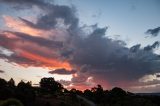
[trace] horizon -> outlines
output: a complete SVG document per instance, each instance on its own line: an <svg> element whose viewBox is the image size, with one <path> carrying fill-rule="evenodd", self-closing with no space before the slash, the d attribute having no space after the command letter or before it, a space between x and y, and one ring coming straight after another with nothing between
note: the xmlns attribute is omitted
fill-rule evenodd
<svg viewBox="0 0 160 106"><path fill-rule="evenodd" d="M125 89L121 88L117 86L113 87L109 89L103 89L103 87L104 86L100 85L104 91L110 91L115 88L119 88L123 90L127 93L127 92L137 94L141 94L139 95L143 94L141 95L145 94L143 95L148 94L160 94L160 92L132 92ZM38 84L32 84L32 81L28 81L24 80L26 81L22 80L16 84L15 82L15 86L19 86L18 85L20 82L29 83L32 85L30 86L34 88L35 87L38 88L36 87L40 88L41 87L40 84L40 80ZM71 90L74 89L80 91L82 91L84 93L85 90L92 90L92 88L94 88L98 86L99 84L96 85L91 88L87 88L82 90L81 89L71 88L68 89L64 87L66 86L63 86L63 89ZM41 79L46 78L54 78L52 77L44 77ZM6 80L8 83L12 78L13 80L14 82L14 80L12 77L10 80ZM61 83L57 81L57 82L61 84ZM63 92L63 91L62 90L62 92Z"/></svg>
<svg viewBox="0 0 160 106"><path fill-rule="evenodd" d="M74 88L81 90L89 89L99 84L103 86L104 89L111 89L115 87L119 87L128 91L136 93L147 93L160 92L160 15L160 0L126 0L122 1L114 0L103 0L100 2L97 0L73 0L60 1L58 0L34 0L30 1L26 0L0 0L0 77L8 81L11 77L15 80L16 84L22 80L25 81L32 81L33 85L38 84L41 78L48 77L52 77L68 89Z"/></svg>

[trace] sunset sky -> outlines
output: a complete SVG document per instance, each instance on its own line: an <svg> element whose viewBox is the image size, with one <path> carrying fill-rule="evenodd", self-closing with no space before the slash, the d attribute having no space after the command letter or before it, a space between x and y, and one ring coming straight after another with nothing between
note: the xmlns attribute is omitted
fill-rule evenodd
<svg viewBox="0 0 160 106"><path fill-rule="evenodd" d="M25 81L32 81L32 84L38 84L41 78L46 77L53 77L67 88L69 89L74 88L82 90L101 84L106 89L110 89L116 86L134 92L160 92L160 15L160 0L0 0L0 77L8 80L11 78L15 79L16 83L22 80Z"/></svg>

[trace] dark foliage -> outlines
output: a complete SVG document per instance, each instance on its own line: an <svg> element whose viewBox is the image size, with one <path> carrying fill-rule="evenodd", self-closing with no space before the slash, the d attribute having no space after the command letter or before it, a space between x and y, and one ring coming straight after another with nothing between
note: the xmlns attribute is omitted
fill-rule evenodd
<svg viewBox="0 0 160 106"><path fill-rule="evenodd" d="M90 89L91 90L87 89L83 92L79 90L74 89L68 90L64 88L61 84L54 80L54 78L42 78L40 82L40 87L32 87L31 81L26 83L22 81L20 81L16 87L14 80L11 78L8 82L3 79L0 78L0 106L8 106L12 105L21 106L35 106L37 105L35 102L37 98L42 98L38 101L38 106L53 106L52 102L46 101L40 101L43 100L49 100L48 95L51 95L50 98L58 98L55 100L59 100L58 97L64 97L68 96L70 102L65 102L63 99L60 101L58 106L72 106L74 102L75 103L81 102L79 103L84 106L86 105L83 99L81 98L86 98L94 103L99 106L160 106L160 96L150 95L144 95L136 94L129 92L123 90L123 89L116 87L111 90L104 90L102 86L101 85L97 85L97 86ZM15 99L10 99L10 98L14 98Z"/></svg>
<svg viewBox="0 0 160 106"><path fill-rule="evenodd" d="M98 86L93 88L90 90L88 90L88 89L84 91L84 97L85 97L97 104L99 105L97 106L160 106L160 96L153 96L155 95L145 96L137 95L130 92L127 92L120 88L116 87L109 91L107 90L103 90L103 89L99 84Z"/></svg>
<svg viewBox="0 0 160 106"><path fill-rule="evenodd" d="M61 84L54 80L54 78L50 78L52 77L48 78L42 78L40 82L40 86L43 93L50 93L55 94L53 93L58 92L62 91L63 87Z"/></svg>
<svg viewBox="0 0 160 106"><path fill-rule="evenodd" d="M26 82L28 83L22 82L24 81L19 82L17 86L15 86L15 83L13 79L11 78L8 82L3 79L0 79L0 100L6 100L5 102L6 102L5 104L11 103L12 105L12 99L11 100L10 102L10 99L8 98L15 98L19 100L26 106L33 106L30 104L33 104L35 99L35 95L32 85L31 87L31 82ZM13 99L13 103L15 103L16 103L16 101L14 102L14 100ZM7 100L8 99L9 99L9 101ZM8 106L7 104L6 106Z"/></svg>
<svg viewBox="0 0 160 106"><path fill-rule="evenodd" d="M25 103L23 104L29 106L34 102L35 98L35 94L33 89L31 85L31 82L28 82L26 83L22 81L20 82L19 82L16 88L16 98L17 98L23 102L21 103Z"/></svg>

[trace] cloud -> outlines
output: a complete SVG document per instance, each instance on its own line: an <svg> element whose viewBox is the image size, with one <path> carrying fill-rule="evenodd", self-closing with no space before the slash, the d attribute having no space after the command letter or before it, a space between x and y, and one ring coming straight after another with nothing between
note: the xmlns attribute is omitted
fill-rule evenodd
<svg viewBox="0 0 160 106"><path fill-rule="evenodd" d="M145 47L144 48L145 51L149 51L154 50L154 49L159 47L160 43L159 41L154 42L152 45L149 45Z"/></svg>
<svg viewBox="0 0 160 106"><path fill-rule="evenodd" d="M91 76L93 77L94 82L102 84L106 87L121 86L119 87L129 86L132 84L130 83L139 82L136 80L147 74L151 74L157 72L159 72L160 66L159 68L160 60L159 62L160 59L157 54L156 54L152 51L148 51L147 52L146 47L141 49L139 44L134 46L130 48L125 47L125 43L123 41L117 40L113 40L105 36L106 28L96 28L94 31L85 38L78 37L74 39L73 44L73 51L70 55L68 59L73 66L73 64L80 69L78 76L72 78L74 79L71 79L75 82L86 82L86 79ZM154 44L150 46L152 49L158 46L159 42L155 42Z"/></svg>
<svg viewBox="0 0 160 106"><path fill-rule="evenodd" d="M42 76L38 75L35 77L42 78L44 78Z"/></svg>
<svg viewBox="0 0 160 106"><path fill-rule="evenodd" d="M23 9L30 8L35 5L39 6L39 7L43 8L45 4L46 3L41 0L0 0L0 2L8 4L14 7L14 8L20 10L18 9ZM45 1L46 0L44 0L44 1Z"/></svg>
<svg viewBox="0 0 160 106"><path fill-rule="evenodd" d="M63 75L74 74L78 71L74 70L67 70L63 68L61 69L56 69L52 71L49 71L50 74L59 74Z"/></svg>
<svg viewBox="0 0 160 106"><path fill-rule="evenodd" d="M10 56L14 53L13 52L7 49L0 46L0 53L1 55Z"/></svg>
<svg viewBox="0 0 160 106"><path fill-rule="evenodd" d="M3 16L3 18L5 22L7 27L11 28L12 30L27 34L34 36L41 36L39 35L43 36L42 35L46 37L44 38L48 38L52 33L52 36L55 31L50 31L52 30L49 31L40 29L33 27L32 27L28 24L25 22L24 23L24 18L22 21L22 18L14 18L10 16Z"/></svg>
<svg viewBox="0 0 160 106"><path fill-rule="evenodd" d="M146 34L149 34L154 37L158 36L158 35L160 31L160 27L159 27L152 29L148 29L146 32Z"/></svg>
<svg viewBox="0 0 160 106"><path fill-rule="evenodd" d="M10 56L6 56L6 54L1 54L0 57L4 59L8 59L9 62L14 62L21 65L26 66L38 66L54 68L60 68L65 67L66 69L70 69L70 65L64 60L61 61L58 57L56 51L61 45L62 47L61 43L56 42L39 37L35 37L22 33L6 31L5 31L0 34L0 45L8 50L12 51L12 53ZM53 50L51 53L51 49Z"/></svg>
<svg viewBox="0 0 160 106"><path fill-rule="evenodd" d="M12 5L13 5L21 9L25 7L31 7L35 5L39 7L39 9L42 9L45 13L45 15L42 15L42 16L38 18L37 23L35 24L29 21L22 18L20 18L23 23L24 23L31 27L35 28L46 29L51 29L56 27L54 26L58 24L58 23L57 19L61 19L63 20L65 25L68 25L70 29L74 29L77 28L79 19L75 16L75 11L74 7L71 8L67 6L54 5L53 3L51 4L47 2L44 1L46 0L35 0L31 1L25 0L21 0L19 3L19 0L1 0L2 3L6 3Z"/></svg>
<svg viewBox="0 0 160 106"><path fill-rule="evenodd" d="M132 46L130 49L131 52L137 52L140 48L141 45L139 44Z"/></svg>
<svg viewBox="0 0 160 106"><path fill-rule="evenodd" d="M37 6L44 11L45 14L38 17L36 23L34 23L21 17L17 18L14 18L10 16L5 16L3 17L7 26L12 30L8 31L4 31L1 33L1 37L3 41L1 45L4 47L9 49L15 53L9 57L2 55L1 54L1 58L7 58L10 62L14 62L25 66L31 66L29 65L37 66L52 67L57 68L61 68L63 67L67 69L70 69L70 64L65 60L59 59L62 57L59 57L59 52L61 52L61 49L65 43L65 41L64 41L69 34L69 30L72 30L77 27L78 22L78 18L76 18L74 9L67 6L62 6L51 4L41 0L35 0L31 1L25 0L21 0L21 3L17 0L1 0L1 2L14 7L19 7L24 6L23 10L29 7ZM63 26L67 25L69 27L63 28L59 28L59 26L57 25ZM60 22L59 19L63 19ZM5 43L5 41L7 42L9 43ZM11 37L6 37L9 36Z"/></svg>
<svg viewBox="0 0 160 106"><path fill-rule="evenodd" d="M58 81L58 82L65 86L69 86L71 83L71 81L61 80Z"/></svg>
<svg viewBox="0 0 160 106"><path fill-rule="evenodd" d="M1 70L0 69L0 73L5 73L5 71Z"/></svg>
<svg viewBox="0 0 160 106"><path fill-rule="evenodd" d="M158 78L160 78L160 74L159 74L155 76Z"/></svg>
<svg viewBox="0 0 160 106"><path fill-rule="evenodd" d="M16 37L20 37L19 38L26 41L27 42L28 41L29 42L33 42L41 46L42 46L54 49L58 48L62 48L63 46L63 42L50 40L51 39L46 39L41 37L35 36L30 36L30 35L18 32L5 31L7 32L5 33L8 33L16 35Z"/></svg>

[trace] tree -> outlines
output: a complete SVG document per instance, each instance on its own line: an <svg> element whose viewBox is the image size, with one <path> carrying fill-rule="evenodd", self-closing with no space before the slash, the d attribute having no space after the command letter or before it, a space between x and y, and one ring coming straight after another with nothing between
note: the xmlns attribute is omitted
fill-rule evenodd
<svg viewBox="0 0 160 106"><path fill-rule="evenodd" d="M42 78L40 82L40 86L42 90L46 93L53 93L57 92L62 91L63 87L62 85L54 80L55 79L51 77L49 78Z"/></svg>
<svg viewBox="0 0 160 106"><path fill-rule="evenodd" d="M3 88L7 86L7 81L3 79L0 78L0 88Z"/></svg>
<svg viewBox="0 0 160 106"><path fill-rule="evenodd" d="M91 90L87 89L84 91L84 96L89 99L92 100L93 100L93 92Z"/></svg>
<svg viewBox="0 0 160 106"><path fill-rule="evenodd" d="M91 91L93 92L94 100L96 103L100 103L103 99L105 95L104 92L103 87L101 85L97 85L97 87L92 88Z"/></svg>
<svg viewBox="0 0 160 106"><path fill-rule="evenodd" d="M3 79L0 78L0 99L8 99L6 98L10 97L10 92L8 91L10 91L7 87L7 81Z"/></svg>
<svg viewBox="0 0 160 106"><path fill-rule="evenodd" d="M110 93L111 95L116 97L119 96L117 97L122 97L127 95L126 91L123 90L123 89L116 87L114 88L110 91Z"/></svg>
<svg viewBox="0 0 160 106"><path fill-rule="evenodd" d="M8 86L11 88L14 88L15 86L15 82L12 77L8 82Z"/></svg>
<svg viewBox="0 0 160 106"><path fill-rule="evenodd" d="M101 85L97 85L97 87L94 87L90 90L93 92L103 92L103 89Z"/></svg>
<svg viewBox="0 0 160 106"><path fill-rule="evenodd" d="M28 105L29 105L34 102L35 98L35 93L31 85L31 82L29 82L25 83L24 81L20 81L17 86L16 93L16 97L20 100L21 100L23 104Z"/></svg>
<svg viewBox="0 0 160 106"><path fill-rule="evenodd" d="M76 94L76 90L77 89L73 88L69 91L72 93Z"/></svg>

